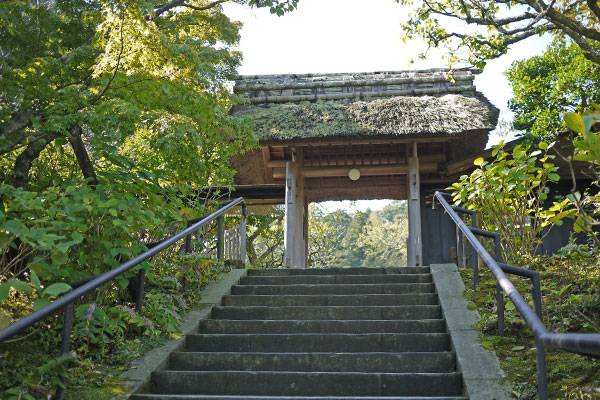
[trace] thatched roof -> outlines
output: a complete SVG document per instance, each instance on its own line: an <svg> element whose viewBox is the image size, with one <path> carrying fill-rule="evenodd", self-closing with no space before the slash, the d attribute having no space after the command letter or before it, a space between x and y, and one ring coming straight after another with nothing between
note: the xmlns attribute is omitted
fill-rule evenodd
<svg viewBox="0 0 600 400"><path fill-rule="evenodd" d="M455 71L452 80L448 75L449 70L428 70L354 74L246 76L236 81L235 92L248 97L248 104L235 107L233 115L247 115L253 117L255 124L254 132L261 141L287 141L298 139L354 136L378 136L425 135L455 136L464 132L487 132L495 128L499 111L481 95L474 90L472 70Z"/></svg>

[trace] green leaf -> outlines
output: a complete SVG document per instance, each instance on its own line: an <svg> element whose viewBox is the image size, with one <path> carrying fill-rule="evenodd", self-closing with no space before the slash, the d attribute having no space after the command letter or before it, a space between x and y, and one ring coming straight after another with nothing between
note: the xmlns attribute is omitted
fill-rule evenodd
<svg viewBox="0 0 600 400"><path fill-rule="evenodd" d="M8 296L10 288L10 284L8 282L4 282L6 283L0 284L0 303L4 301Z"/></svg>
<svg viewBox="0 0 600 400"><path fill-rule="evenodd" d="M44 295L47 296L57 296L63 293L65 293L71 290L71 286L65 283L54 283L46 288L44 291Z"/></svg>
<svg viewBox="0 0 600 400"><path fill-rule="evenodd" d="M51 301L47 299L43 298L39 298L35 300L33 305L34 311L36 311L42 308L51 303Z"/></svg>
<svg viewBox="0 0 600 400"><path fill-rule="evenodd" d="M53 252L51 256L52 262L58 265L62 265L66 263L68 260L68 254L65 252Z"/></svg>
<svg viewBox="0 0 600 400"><path fill-rule="evenodd" d="M473 164L477 166L481 166L483 164L484 160L482 157L480 157L476 158L473 162Z"/></svg>
<svg viewBox="0 0 600 400"><path fill-rule="evenodd" d="M555 173L552 173L548 175L548 179L553 182L556 182L560 180L560 176L559 175Z"/></svg>
<svg viewBox="0 0 600 400"><path fill-rule="evenodd" d="M516 309L516 308L512 301L508 300L505 306L506 310L513 311Z"/></svg>
<svg viewBox="0 0 600 400"><path fill-rule="evenodd" d="M31 294L33 291L31 287L28 283L21 281L14 280L10 280L6 282L15 289L15 290L26 293Z"/></svg>
<svg viewBox="0 0 600 400"><path fill-rule="evenodd" d="M539 149L543 150L547 150L548 148L548 143L544 142L540 142L538 145Z"/></svg>
<svg viewBox="0 0 600 400"><path fill-rule="evenodd" d="M571 286L571 284L567 285L560 290L559 295L559 296L564 294Z"/></svg>
<svg viewBox="0 0 600 400"><path fill-rule="evenodd" d="M41 288L41 283L35 271L31 269L30 270L30 277L32 285L38 290L42 289Z"/></svg>
<svg viewBox="0 0 600 400"><path fill-rule="evenodd" d="M4 231L0 231L0 248L5 248L11 241L11 235L7 233Z"/></svg>
<svg viewBox="0 0 600 400"><path fill-rule="evenodd" d="M594 118L591 116L583 116L582 118L584 125L584 132L590 132L591 128L594 123Z"/></svg>
<svg viewBox="0 0 600 400"><path fill-rule="evenodd" d="M72 233L72 240L76 243L81 243L83 240L83 235L80 233L76 231Z"/></svg>
<svg viewBox="0 0 600 400"><path fill-rule="evenodd" d="M564 120L568 128L576 132L581 134L585 134L586 130L585 129L585 125L583 119L581 115L577 113L570 112L565 114Z"/></svg>

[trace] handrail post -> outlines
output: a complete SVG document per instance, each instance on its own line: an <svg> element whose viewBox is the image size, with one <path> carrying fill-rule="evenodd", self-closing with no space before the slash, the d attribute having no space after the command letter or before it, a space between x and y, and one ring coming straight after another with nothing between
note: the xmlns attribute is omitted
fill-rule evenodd
<svg viewBox="0 0 600 400"><path fill-rule="evenodd" d="M223 261L224 257L224 217L225 216L221 215L217 218L217 258L219 261Z"/></svg>
<svg viewBox="0 0 600 400"><path fill-rule="evenodd" d="M456 249L457 263L459 268L464 268L464 266L462 263L463 259L462 255L463 251L462 240L462 233L457 224L456 231Z"/></svg>
<svg viewBox="0 0 600 400"><path fill-rule="evenodd" d="M185 243L184 252L187 254L191 253L191 237L192 233L191 233L185 237ZM189 220L187 223L187 228L188 228L192 225Z"/></svg>
<svg viewBox="0 0 600 400"><path fill-rule="evenodd" d="M546 360L545 347L537 335L535 335L536 355L537 378L538 384L538 398L541 400L547 400L547 383ZM536 271L531 278L532 288L532 295L534 306L534 310L541 322L543 320L542 311L541 290L539 272Z"/></svg>
<svg viewBox="0 0 600 400"><path fill-rule="evenodd" d="M472 261L471 259L473 274L473 289L477 289L479 281L479 274L478 255L474 244L471 244L471 253ZM477 222L476 211L473 211L471 215L471 225L473 228L477 228Z"/></svg>
<svg viewBox="0 0 600 400"><path fill-rule="evenodd" d="M74 309L74 303L72 302L65 306L64 311L64 319L63 324L61 345L60 352L60 357L66 356L70 349L70 338L72 326ZM63 400L65 393L65 387L59 386L55 393L54 400ZM61 376L60 380L64 386L66 383L66 379Z"/></svg>
<svg viewBox="0 0 600 400"><path fill-rule="evenodd" d="M545 348L543 344L536 334L535 340L536 350L536 359L538 390L538 398L541 400L547 400L548 396L547 391L547 378L546 365Z"/></svg>
<svg viewBox="0 0 600 400"><path fill-rule="evenodd" d="M141 316L143 312L144 293L145 279L145 272L146 272L144 268L143 268L138 271L137 282L137 291L136 308L136 312Z"/></svg>
<svg viewBox="0 0 600 400"><path fill-rule="evenodd" d="M499 283L496 283L496 290L497 312L497 329L499 337L504 335L505 320L504 322L504 300L501 287Z"/></svg>
<svg viewBox="0 0 600 400"><path fill-rule="evenodd" d="M497 311L497 328L499 337L504 335L505 322L504 309L504 300L503 296L502 289L499 283L496 283L496 289ZM500 239L500 235L497 233L494 237L494 247L495 261L499 263L502 262L501 256Z"/></svg>
<svg viewBox="0 0 600 400"><path fill-rule="evenodd" d="M245 201L242 205L242 217L240 223L240 252L241 264L245 269L246 264L246 260L247 252L246 254L247 231L247 207Z"/></svg>

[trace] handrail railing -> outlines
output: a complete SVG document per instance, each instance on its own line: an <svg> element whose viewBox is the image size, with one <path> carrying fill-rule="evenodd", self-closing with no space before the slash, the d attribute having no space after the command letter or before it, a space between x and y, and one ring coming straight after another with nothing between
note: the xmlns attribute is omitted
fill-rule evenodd
<svg viewBox="0 0 600 400"><path fill-rule="evenodd" d="M449 194L435 191L432 208L436 209L436 200L441 204L453 221L470 243L472 247L492 273L497 281L498 321L499 333L502 335L504 318L504 305L502 295L502 290L508 296L535 336L538 379L538 395L541 400L548 399L545 357L545 347L555 348L577 353L596 356L600 355L600 334L558 333L553 333L548 331L541 320L541 294L539 276L538 272L500 263L499 234L467 226L454 210L458 207L451 206L444 197ZM533 298L535 311L531 309L527 303L504 272L528 277L532 280ZM491 256L477 239L475 234L494 238L497 261Z"/></svg>
<svg viewBox="0 0 600 400"><path fill-rule="evenodd" d="M224 204L216 211L207 216L188 221L188 227L182 231L166 239L156 242L147 244L148 250L132 259L109 271L93 277L86 278L70 284L72 290L41 309L19 320L0 331L0 343L10 338L49 316L64 309L65 315L61 348L61 356L69 352L69 343L73 314L73 306L75 301L111 280L135 267L184 238L188 245L190 236L200 228L216 219L218 224L218 242L217 246L219 259L222 259L223 251L223 219L226 212L238 205L242 205L242 216L246 217L246 205L244 199L240 197ZM137 291L136 310L141 313L143 304L143 291L145 276L145 269L141 269L137 278ZM62 400L64 393L63 388L59 387L55 395L55 400Z"/></svg>

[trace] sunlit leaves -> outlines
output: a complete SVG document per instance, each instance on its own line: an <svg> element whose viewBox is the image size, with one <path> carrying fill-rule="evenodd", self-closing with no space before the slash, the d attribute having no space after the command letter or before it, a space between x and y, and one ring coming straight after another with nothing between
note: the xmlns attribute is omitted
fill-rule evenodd
<svg viewBox="0 0 600 400"><path fill-rule="evenodd" d="M483 220L483 226L488 230L499 232L503 243L505 258L509 259L518 255L533 254L540 240L549 230L552 225L559 224L562 219L571 215L573 211L567 210L568 200L554 201L550 198L547 184L559 182L560 177L557 172L558 168L552 162L553 156L547 153L551 145L542 141L538 146L539 150L532 150L519 144L509 151L503 148L503 143L494 147L492 160L486 161L482 158L475 159L474 164L478 166L469 176L462 176L459 182L454 183L450 188L454 193L454 200L465 207L479 211Z"/></svg>
<svg viewBox="0 0 600 400"><path fill-rule="evenodd" d="M582 111L589 106L591 102L600 101L600 90L596 83L600 78L600 66L585 59L582 51L575 45L566 43L560 40L556 40L545 50L544 54L520 61L514 62L506 73L513 90L514 95L509 104L510 109L515 113L515 128L519 130L525 130L527 135L548 140L553 140L561 133L565 131L563 116L564 112Z"/></svg>

